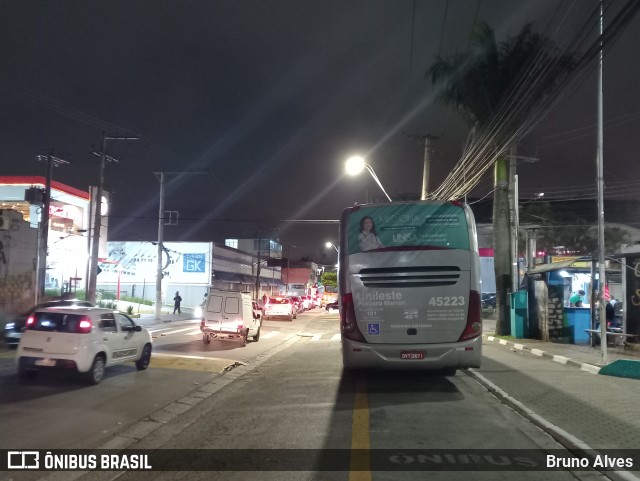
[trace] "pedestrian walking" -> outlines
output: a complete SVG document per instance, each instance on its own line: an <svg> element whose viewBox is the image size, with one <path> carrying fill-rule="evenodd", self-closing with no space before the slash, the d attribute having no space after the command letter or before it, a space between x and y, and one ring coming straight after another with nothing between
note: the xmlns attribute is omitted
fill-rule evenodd
<svg viewBox="0 0 640 481"><path fill-rule="evenodd" d="M178 314L181 314L180 306L182 299L180 295L179 296L179 291L176 291L174 298L174 307L173 314L175 314L177 310Z"/></svg>

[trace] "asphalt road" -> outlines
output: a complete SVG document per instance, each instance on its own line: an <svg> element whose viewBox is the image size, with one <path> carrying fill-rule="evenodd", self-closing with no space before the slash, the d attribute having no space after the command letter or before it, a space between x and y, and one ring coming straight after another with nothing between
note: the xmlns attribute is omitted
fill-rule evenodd
<svg viewBox="0 0 640 481"><path fill-rule="evenodd" d="M193 322L170 323L155 330L154 360L149 370L138 373L132 365L112 368L100 386L87 387L69 375L39 377L34 383L19 383L14 373L6 369L0 372L0 414L6 436L2 436L0 447L8 449L115 448L161 450L163 462L174 462L172 471L134 472L0 473L0 480L140 480L209 479L232 480L364 480L469 479L469 472L428 470L406 471L388 463L415 450L449 450L454 456L441 462L462 470L466 454L478 449L516 464L511 449L517 449L520 455L562 448L551 437L505 405L471 377L462 373L450 378L424 373L364 373L346 376L342 370L337 315L317 310L304 314L291 323L266 320L262 339L243 348L233 342L204 345ZM477 470L473 469L473 479L586 479L601 479L593 472ZM204 458L189 461L194 452Z"/></svg>

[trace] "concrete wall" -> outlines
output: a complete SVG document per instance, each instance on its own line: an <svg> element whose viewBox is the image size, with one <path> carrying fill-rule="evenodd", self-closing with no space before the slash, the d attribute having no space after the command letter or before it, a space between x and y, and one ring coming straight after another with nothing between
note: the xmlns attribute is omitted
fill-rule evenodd
<svg viewBox="0 0 640 481"><path fill-rule="evenodd" d="M37 257L37 248L38 230L30 227L29 223L23 220L22 215L14 210L0 210L0 215L11 219L7 229L0 230L0 316L6 319L25 311L35 304L35 277Z"/></svg>

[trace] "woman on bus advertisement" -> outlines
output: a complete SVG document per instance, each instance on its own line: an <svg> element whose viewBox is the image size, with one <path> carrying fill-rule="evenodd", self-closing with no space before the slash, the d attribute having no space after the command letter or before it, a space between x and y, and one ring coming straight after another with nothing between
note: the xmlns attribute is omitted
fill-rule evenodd
<svg viewBox="0 0 640 481"><path fill-rule="evenodd" d="M387 247L406 246L429 246L465 249L469 248L464 210L458 206L451 204L391 205L374 208L363 208L350 215L348 253L351 254Z"/></svg>
<svg viewBox="0 0 640 481"><path fill-rule="evenodd" d="M360 231L359 238L359 246L361 251L366 251L376 249L384 246L378 238L373 219L369 216L366 216L361 219L359 231Z"/></svg>

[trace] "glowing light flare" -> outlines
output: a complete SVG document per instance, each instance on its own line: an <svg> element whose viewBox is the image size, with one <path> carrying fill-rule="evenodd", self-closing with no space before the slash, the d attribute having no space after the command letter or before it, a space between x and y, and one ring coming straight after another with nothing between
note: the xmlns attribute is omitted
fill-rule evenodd
<svg viewBox="0 0 640 481"><path fill-rule="evenodd" d="M352 175L359 175L365 168L365 159L360 156L351 156L346 162L346 170L347 174Z"/></svg>

